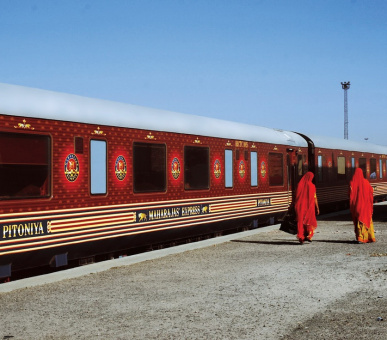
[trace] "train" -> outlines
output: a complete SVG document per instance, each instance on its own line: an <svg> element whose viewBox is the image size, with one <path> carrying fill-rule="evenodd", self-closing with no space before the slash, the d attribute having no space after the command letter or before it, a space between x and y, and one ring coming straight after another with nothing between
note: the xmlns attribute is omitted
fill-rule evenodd
<svg viewBox="0 0 387 340"><path fill-rule="evenodd" d="M387 147L365 142L357 142L336 138L306 135L298 132L269 128L91 98L39 89L0 83L0 278L4 280L21 271L39 267L62 268L74 262L84 263L97 258L110 258L127 254L132 250L219 234L238 228L254 228L279 221L290 209L298 181L308 171L313 171L321 212L347 208L348 204L348 183L355 169L359 166L374 188L375 200L383 200L387 195Z"/></svg>

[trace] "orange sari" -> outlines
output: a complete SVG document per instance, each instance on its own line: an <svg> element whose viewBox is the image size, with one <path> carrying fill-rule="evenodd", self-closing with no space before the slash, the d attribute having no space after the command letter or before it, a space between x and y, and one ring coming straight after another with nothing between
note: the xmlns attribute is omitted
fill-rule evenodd
<svg viewBox="0 0 387 340"><path fill-rule="evenodd" d="M372 218L373 210L373 190L369 182L365 178L364 180L363 171L359 168L357 168L350 183L350 209L354 225L356 240L361 243L376 242Z"/></svg>

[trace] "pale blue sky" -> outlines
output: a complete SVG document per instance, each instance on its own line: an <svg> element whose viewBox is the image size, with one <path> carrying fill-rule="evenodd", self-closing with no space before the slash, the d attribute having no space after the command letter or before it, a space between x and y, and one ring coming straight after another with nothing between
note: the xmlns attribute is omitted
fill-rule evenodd
<svg viewBox="0 0 387 340"><path fill-rule="evenodd" d="M289 0L285 1L215 0L103 0L0 0L0 82L40 88L158 108L313 134L344 138L343 91L339 82L350 81L352 86L348 92L349 126L349 140L363 140L367 137L370 142L387 145L387 32L387 1L383 0Z"/></svg>

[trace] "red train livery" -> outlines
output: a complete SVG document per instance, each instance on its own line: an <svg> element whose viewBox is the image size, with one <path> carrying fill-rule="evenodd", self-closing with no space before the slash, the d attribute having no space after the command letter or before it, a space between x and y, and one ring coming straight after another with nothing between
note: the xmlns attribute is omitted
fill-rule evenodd
<svg viewBox="0 0 387 340"><path fill-rule="evenodd" d="M177 240L217 233L240 226L255 227L262 223L273 222L289 210L295 185L308 168L315 172L318 198L322 209L340 208L348 202L348 182L355 167L361 167L375 189L375 196L382 199L387 193L386 179L387 147L364 143L356 143L337 139L313 137L296 133L177 113L5 84L0 84L0 278L10 277L13 272L39 266L65 266L69 261L122 252L155 244L171 243Z"/></svg>

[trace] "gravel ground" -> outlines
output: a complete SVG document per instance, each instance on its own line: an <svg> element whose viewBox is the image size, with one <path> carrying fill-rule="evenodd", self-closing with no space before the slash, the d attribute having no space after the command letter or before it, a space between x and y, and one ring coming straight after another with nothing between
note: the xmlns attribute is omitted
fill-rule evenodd
<svg viewBox="0 0 387 340"><path fill-rule="evenodd" d="M126 266L117 266L103 272L47 284L19 289L9 292L0 292L1 317L0 322L0 339L122 339L355 339L387 339L387 205L375 206L374 219L377 243L360 245L354 243L353 225L348 214L332 217L321 217L314 241L300 246L294 236L275 230L243 237L238 234L232 241Z"/></svg>

